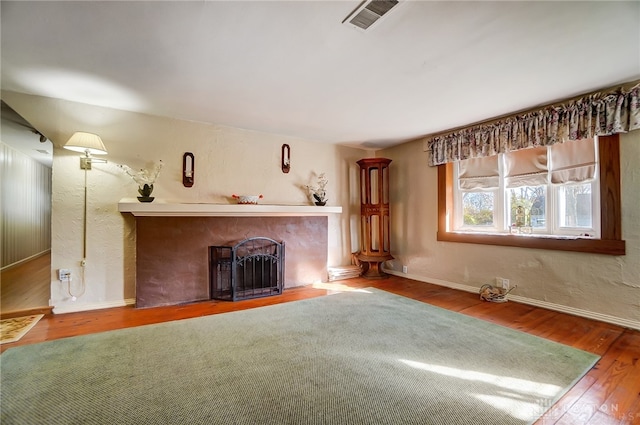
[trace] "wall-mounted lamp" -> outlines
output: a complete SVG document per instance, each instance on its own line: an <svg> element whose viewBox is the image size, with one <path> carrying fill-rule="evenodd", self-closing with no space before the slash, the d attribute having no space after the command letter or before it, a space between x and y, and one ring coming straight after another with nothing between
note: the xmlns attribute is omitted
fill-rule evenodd
<svg viewBox="0 0 640 425"><path fill-rule="evenodd" d="M282 147L281 164L283 173L289 173L291 165L291 163L290 146L287 144L283 144Z"/></svg>
<svg viewBox="0 0 640 425"><path fill-rule="evenodd" d="M86 155L80 158L80 168L86 170L90 170L92 162L106 162L106 160L94 158L90 155L104 155L108 153L100 137L94 134L83 132L75 132L63 147L70 150L83 153Z"/></svg>
<svg viewBox="0 0 640 425"><path fill-rule="evenodd" d="M193 153L189 152L185 152L183 156L183 185L186 187L192 187L194 183L195 166L195 162Z"/></svg>
<svg viewBox="0 0 640 425"><path fill-rule="evenodd" d="M92 162L106 162L106 160L94 158L90 155L106 155L107 151L100 137L94 134L83 132L75 132L63 147L70 150L86 154L80 158L80 168L85 170L84 177L84 200L83 223L83 257L81 263L83 269L82 278L82 293L76 296L83 295L85 289L84 272L84 267L86 266L87 246L87 170L90 170ZM69 287L69 293L74 301L77 297L71 293L70 284Z"/></svg>

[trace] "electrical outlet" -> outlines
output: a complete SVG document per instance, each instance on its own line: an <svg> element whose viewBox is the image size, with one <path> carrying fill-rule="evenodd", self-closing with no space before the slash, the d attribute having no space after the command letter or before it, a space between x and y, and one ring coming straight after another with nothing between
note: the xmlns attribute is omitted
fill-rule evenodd
<svg viewBox="0 0 640 425"><path fill-rule="evenodd" d="M503 277L502 282L502 287L504 291L508 291L510 286L510 283L509 279L504 279Z"/></svg>
<svg viewBox="0 0 640 425"><path fill-rule="evenodd" d="M404 265L402 267L402 272L406 274L408 273L408 266Z"/></svg>
<svg viewBox="0 0 640 425"><path fill-rule="evenodd" d="M68 269L59 269L58 272L58 279L63 282L67 282L71 280L71 271Z"/></svg>
<svg viewBox="0 0 640 425"><path fill-rule="evenodd" d="M510 283L509 279L507 279L500 277L496 277L496 285L494 285L498 288L502 288L504 291L508 291L509 289Z"/></svg>

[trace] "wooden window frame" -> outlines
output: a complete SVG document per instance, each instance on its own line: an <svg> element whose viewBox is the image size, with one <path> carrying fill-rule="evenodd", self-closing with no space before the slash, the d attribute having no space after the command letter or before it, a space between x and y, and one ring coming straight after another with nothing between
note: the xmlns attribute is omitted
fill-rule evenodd
<svg viewBox="0 0 640 425"><path fill-rule="evenodd" d="M453 227L453 191L454 187L453 170L454 163L449 163L438 166L438 224L437 241L467 243L567 251L593 253L612 255L625 255L626 251L625 241L621 237L620 154L619 141L619 134L608 136L599 136L600 202L601 218L601 239L591 239L585 238L571 239L549 236L521 236L510 234L474 234L450 231Z"/></svg>

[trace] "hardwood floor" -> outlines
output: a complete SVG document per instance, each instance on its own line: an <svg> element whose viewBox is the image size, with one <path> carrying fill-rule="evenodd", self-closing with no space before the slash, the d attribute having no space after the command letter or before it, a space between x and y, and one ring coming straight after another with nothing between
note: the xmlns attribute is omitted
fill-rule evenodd
<svg viewBox="0 0 640 425"><path fill-rule="evenodd" d="M23 315L41 313L50 313L52 309L49 305L51 278L51 255L49 251L26 262L1 270L0 279L0 314L1 318L15 317Z"/></svg>
<svg viewBox="0 0 640 425"><path fill-rule="evenodd" d="M288 289L281 296L234 302L211 301L178 306L143 309L128 307L55 315L48 314L25 336L19 342L0 345L1 352L12 347L74 336L239 310L321 296L335 290L347 290L366 287L374 287L504 326L522 331L600 355L600 361L563 397L535 424L544 425L586 424L591 425L616 424L640 424L640 332L605 323L512 302L499 304L480 301L478 295L394 276L381 280L351 279L340 282Z"/></svg>

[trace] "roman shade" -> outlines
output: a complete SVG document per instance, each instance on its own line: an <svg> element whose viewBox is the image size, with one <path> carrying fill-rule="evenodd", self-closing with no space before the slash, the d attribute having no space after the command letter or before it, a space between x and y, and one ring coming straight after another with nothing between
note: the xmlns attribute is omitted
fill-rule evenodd
<svg viewBox="0 0 640 425"><path fill-rule="evenodd" d="M596 157L594 140L592 138L555 144L550 149L551 164L550 177L552 183L557 184L589 181L595 177L596 167Z"/></svg>
<svg viewBox="0 0 640 425"><path fill-rule="evenodd" d="M504 155L505 165L505 183L507 188L511 188L525 186L535 186L547 184L548 180L548 168L547 147L543 146L529 149L520 150L508 153Z"/></svg>
<svg viewBox="0 0 640 425"><path fill-rule="evenodd" d="M505 187L510 188L543 185L550 182L554 184L575 183L590 181L595 178L596 166L596 148L594 140L590 138L556 144L549 147L540 147L515 151L504 154L505 176ZM487 157L472 158L458 162L458 184L460 190L491 190L500 187L499 160L501 156L495 155Z"/></svg>
<svg viewBox="0 0 640 425"><path fill-rule="evenodd" d="M472 158L458 162L459 171L458 176L459 188L462 190L488 190L498 188L500 181L499 174L498 155L488 157Z"/></svg>

